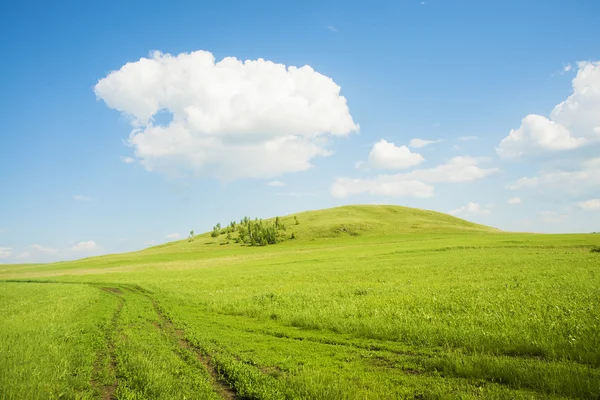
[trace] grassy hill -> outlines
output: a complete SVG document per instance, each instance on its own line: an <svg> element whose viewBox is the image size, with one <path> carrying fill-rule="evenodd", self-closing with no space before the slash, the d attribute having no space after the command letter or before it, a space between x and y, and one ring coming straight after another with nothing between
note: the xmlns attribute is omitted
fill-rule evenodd
<svg viewBox="0 0 600 400"><path fill-rule="evenodd" d="M467 221L447 214L421 209L389 205L353 205L326 209L301 212L280 217L281 221L285 224L289 237L293 231L298 240L311 240L352 236L383 236L397 234L422 233L457 233L464 232L492 233L501 232L494 228ZM218 243L225 242L225 235L220 235L216 240L210 237L210 232L197 235L197 239L213 240ZM162 248L171 246L177 243L188 242L183 240L152 247L156 248ZM296 216L300 224L296 226L294 217ZM268 218L264 222L272 222L275 218ZM221 225L227 225L227 221L221 221Z"/></svg>
<svg viewBox="0 0 600 400"><path fill-rule="evenodd" d="M350 206L300 213L281 218L298 239L261 247L246 247L203 233L190 242L183 240L135 252L43 265L0 267L0 398L232 399L394 399L484 398L543 399L590 398L600 397L600 340L597 309L600 283L600 254L589 251L600 244L600 235L547 235L507 233L435 212L392 206Z"/></svg>

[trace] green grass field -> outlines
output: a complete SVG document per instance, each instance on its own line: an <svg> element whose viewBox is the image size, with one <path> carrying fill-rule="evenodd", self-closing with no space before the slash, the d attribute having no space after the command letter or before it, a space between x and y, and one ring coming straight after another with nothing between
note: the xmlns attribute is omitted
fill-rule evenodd
<svg viewBox="0 0 600 400"><path fill-rule="evenodd" d="M600 398L600 254L590 250L600 244L600 234L552 235L507 233L438 213L393 206L354 206L295 214L301 224L295 225L291 215L282 219L297 239L263 247L247 247L205 234L137 252L43 265L0 265L0 399L58 398L75 399L362 399L496 398L501 399Z"/></svg>

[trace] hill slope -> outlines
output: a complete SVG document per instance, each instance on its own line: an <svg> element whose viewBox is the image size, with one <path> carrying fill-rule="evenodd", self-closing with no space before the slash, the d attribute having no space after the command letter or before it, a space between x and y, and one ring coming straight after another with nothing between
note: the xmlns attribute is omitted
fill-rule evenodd
<svg viewBox="0 0 600 400"><path fill-rule="evenodd" d="M306 237L313 238L334 237L342 235L361 236L365 235L375 236L399 233L449 233L469 231L493 232L497 229L473 223L447 214L426 210L399 206L383 205L352 205L320 210L304 212L281 218L285 224L301 238ZM301 225L294 225L293 216L297 216Z"/></svg>
<svg viewBox="0 0 600 400"><path fill-rule="evenodd" d="M443 213L407 207L386 205L353 205L326 209L307 211L280 217L281 222L285 224L288 239L293 232L297 240L287 240L270 248L274 251L288 251L286 244L300 244L306 241L347 238L352 242L361 237L375 237L399 234L497 233L501 231L494 228L477 224ZM107 268L135 263L155 262L159 261L163 262L210 257L219 257L227 254L233 256L248 254L248 250L232 240L228 241L224 233L215 238L211 237L211 231L196 235L194 241L189 243L187 239L162 244L138 251L128 253L112 254L71 261L49 264L32 264L10 269L19 270L73 269L91 267ZM228 226L227 221L214 221L221 222L223 227ZM10 272L6 265L0 272ZM294 217L297 217L299 224L296 226ZM264 220L269 222L275 219L274 218ZM237 232L231 236L236 237Z"/></svg>
<svg viewBox="0 0 600 400"><path fill-rule="evenodd" d="M500 231L494 228L470 222L447 214L421 209L388 205L353 205L332 208L301 212L279 218L285 225L289 236L293 232L299 240L309 240L350 236L378 236L408 233L449 233L472 232L491 233ZM210 238L210 231L196 236L200 239ZM227 221L215 221L214 223L221 222L222 226L227 226ZM225 235L221 235L216 242L224 240ZM296 226L294 217L297 217L299 224ZM171 245L167 243L156 247L162 247ZM264 221L271 222L275 218L271 218Z"/></svg>

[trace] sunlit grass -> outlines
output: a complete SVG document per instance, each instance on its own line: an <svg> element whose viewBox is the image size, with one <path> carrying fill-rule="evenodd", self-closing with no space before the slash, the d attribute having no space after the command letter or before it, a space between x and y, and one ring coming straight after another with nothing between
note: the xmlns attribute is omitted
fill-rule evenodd
<svg viewBox="0 0 600 400"><path fill-rule="evenodd" d="M600 244L600 235L542 235L505 233L439 214L391 207L353 207L297 214L300 224L293 227L292 216L282 220L299 239L264 247L244 247L205 235L136 252L64 263L1 269L0 278L49 280L75 283L70 285L51 284L3 283L0 321L11 321L11 315L20 315L19 322L0 332L12 341L12 355L29 354L33 339L18 335L32 319L31 327L44 321L49 303L66 308L55 328L58 333L83 328L93 331L99 342L82 350L66 341L64 355L80 353L83 359L65 366L81 365L87 375L76 383L54 376L49 363L42 360L38 379L71 392L94 396L94 363L107 345L101 334L120 302L124 305L111 332L117 398L214 398L219 392L211 373L247 398L377 399L382 398L596 398L600 393L600 255L590 251ZM93 309L84 316L66 300L74 292L97 298ZM30 367L8 363L10 369L0 379L22 376ZM42 334L36 339L54 347L56 336ZM103 292L99 287L120 288L121 294ZM5 393L21 393L14 384ZM110 387L110 372L103 387ZM164 327L170 319L174 327Z"/></svg>

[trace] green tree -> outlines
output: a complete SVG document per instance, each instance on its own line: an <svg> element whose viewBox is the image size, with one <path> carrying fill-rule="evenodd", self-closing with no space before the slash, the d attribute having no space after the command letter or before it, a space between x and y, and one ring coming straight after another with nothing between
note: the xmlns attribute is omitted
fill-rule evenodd
<svg viewBox="0 0 600 400"><path fill-rule="evenodd" d="M188 240L190 242L194 240L194 235L195 237L194 230L191 230L189 235Z"/></svg>

